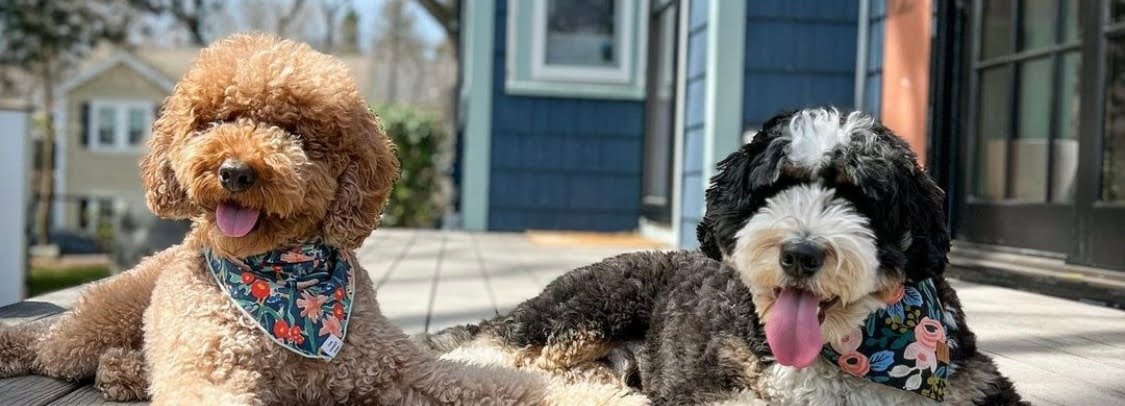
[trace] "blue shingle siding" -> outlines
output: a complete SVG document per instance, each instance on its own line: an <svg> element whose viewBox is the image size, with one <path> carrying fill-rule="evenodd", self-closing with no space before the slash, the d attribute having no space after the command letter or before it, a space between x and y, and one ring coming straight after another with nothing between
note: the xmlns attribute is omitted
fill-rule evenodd
<svg viewBox="0 0 1125 406"><path fill-rule="evenodd" d="M817 0L793 1L789 0L749 0L747 7L747 15L743 117L744 129L757 129L767 119L778 111L808 106L830 104L848 108L854 106L858 1Z"/></svg>
<svg viewBox="0 0 1125 406"><path fill-rule="evenodd" d="M706 39L708 26L709 0L687 0L691 3L689 9L689 29L687 41L684 109L683 157L681 179L681 214L680 245L684 248L694 248L698 246L696 235L696 227L703 214L703 135L706 76L705 68L708 49Z"/></svg>
<svg viewBox="0 0 1125 406"><path fill-rule="evenodd" d="M863 110L878 117L881 109L881 98L883 71L883 50L885 27L885 0L870 0L868 47L864 87Z"/></svg>
<svg viewBox="0 0 1125 406"><path fill-rule="evenodd" d="M636 229L640 213L643 140L643 101L629 101L517 96L505 94L507 1L499 1L497 5L493 94L489 205L489 230L514 231L530 229L550 229L616 231Z"/></svg>

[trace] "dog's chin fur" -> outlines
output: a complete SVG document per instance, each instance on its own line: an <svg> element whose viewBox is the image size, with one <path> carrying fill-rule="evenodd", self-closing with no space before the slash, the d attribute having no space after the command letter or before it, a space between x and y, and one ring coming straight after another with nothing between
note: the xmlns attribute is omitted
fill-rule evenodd
<svg viewBox="0 0 1125 406"><path fill-rule="evenodd" d="M885 305L882 299L886 291L903 282L898 274L880 272L873 232L868 226L868 219L857 213L847 200L836 197L833 191L817 184L804 184L789 188L768 199L765 206L756 213L737 234L734 250L725 257L752 293L755 306L762 319L767 321L776 298L776 291L782 287L797 286L814 293L825 303L833 303L823 310L825 318L821 325L823 337L830 342L841 337L863 322L869 314ZM795 280L784 273L779 264L782 244L791 241L808 241L825 249L826 255L822 270L807 280Z"/></svg>

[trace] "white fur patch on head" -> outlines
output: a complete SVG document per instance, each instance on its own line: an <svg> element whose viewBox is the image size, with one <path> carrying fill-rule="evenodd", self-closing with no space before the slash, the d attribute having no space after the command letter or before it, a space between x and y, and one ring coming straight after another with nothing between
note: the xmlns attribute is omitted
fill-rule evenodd
<svg viewBox="0 0 1125 406"><path fill-rule="evenodd" d="M829 154L839 145L849 143L854 136L872 137L873 117L857 112L852 112L842 119L838 110L832 109L805 109L795 114L790 121L785 134L781 139L788 139L789 143L785 151L789 161L799 166L813 169L817 169L828 161Z"/></svg>

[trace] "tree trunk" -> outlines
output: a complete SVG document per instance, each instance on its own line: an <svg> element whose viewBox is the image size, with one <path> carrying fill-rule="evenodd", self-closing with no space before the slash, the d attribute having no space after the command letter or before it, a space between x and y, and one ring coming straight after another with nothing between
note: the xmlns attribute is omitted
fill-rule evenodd
<svg viewBox="0 0 1125 406"><path fill-rule="evenodd" d="M44 106L46 112L45 129L41 144L41 154L40 159L38 201L36 213L36 221L38 233L37 244L44 245L49 243L49 237L51 214L51 208L53 200L54 170L54 140L55 134L54 113L55 101L53 91L54 83L52 73L48 64L44 64L40 73L43 86Z"/></svg>

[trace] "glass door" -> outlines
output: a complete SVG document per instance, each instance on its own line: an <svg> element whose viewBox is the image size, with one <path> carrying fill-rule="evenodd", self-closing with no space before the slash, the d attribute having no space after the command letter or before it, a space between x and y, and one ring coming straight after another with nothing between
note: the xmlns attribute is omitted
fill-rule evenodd
<svg viewBox="0 0 1125 406"><path fill-rule="evenodd" d="M974 2L970 82L969 141L964 146L969 168L958 224L959 238L978 243L1016 247L1060 254L1069 252L1073 246L1076 179L1080 145L1078 134L1079 80L1082 58L1081 20L1077 0L987 0Z"/></svg>
<svg viewBox="0 0 1125 406"><path fill-rule="evenodd" d="M1082 143L1091 147L1082 149L1079 195L1077 206L1079 237L1074 246L1072 262L1093 266L1125 270L1125 0L1096 1L1089 0L1085 20L1095 22L1084 29L1084 39L1092 45L1085 48L1083 76L1091 79L1083 85L1083 104L1090 106L1082 115Z"/></svg>
<svg viewBox="0 0 1125 406"><path fill-rule="evenodd" d="M663 225L671 225L674 152L676 89L676 66L679 1L671 0L653 0L648 28L648 47L647 58L644 157L642 200L642 216L648 220Z"/></svg>
<svg viewBox="0 0 1125 406"><path fill-rule="evenodd" d="M1018 248L1064 259L1070 263L1125 271L1125 0L978 0L972 3L968 76L969 106L961 152L968 162L958 206L957 238L965 241Z"/></svg>

